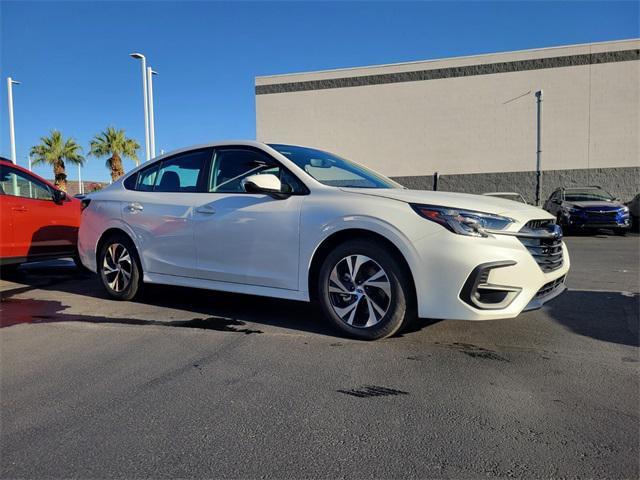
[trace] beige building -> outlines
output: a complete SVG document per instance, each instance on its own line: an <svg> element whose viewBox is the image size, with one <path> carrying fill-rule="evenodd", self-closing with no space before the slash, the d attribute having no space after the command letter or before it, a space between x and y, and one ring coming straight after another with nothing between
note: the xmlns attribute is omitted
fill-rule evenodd
<svg viewBox="0 0 640 480"><path fill-rule="evenodd" d="M302 144L328 150L365 164L414 188L432 188L434 172L440 173L439 188L479 193L490 190L518 190L532 200L535 187L537 109L535 92L542 89L542 150L543 194L560 185L583 184L601 184L617 195L629 197L638 190L640 165L640 39L628 40L397 64L262 77L256 77L256 117L257 139L261 141Z"/></svg>

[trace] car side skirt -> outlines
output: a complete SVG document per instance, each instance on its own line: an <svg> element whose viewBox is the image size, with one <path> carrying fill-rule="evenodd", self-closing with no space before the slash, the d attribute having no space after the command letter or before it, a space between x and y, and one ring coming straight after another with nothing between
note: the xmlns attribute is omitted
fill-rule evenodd
<svg viewBox="0 0 640 480"><path fill-rule="evenodd" d="M308 292L244 284L225 282L196 278L176 276L171 275L145 272L143 280L146 283L169 285L203 289L217 291L252 295L301 301L310 301Z"/></svg>

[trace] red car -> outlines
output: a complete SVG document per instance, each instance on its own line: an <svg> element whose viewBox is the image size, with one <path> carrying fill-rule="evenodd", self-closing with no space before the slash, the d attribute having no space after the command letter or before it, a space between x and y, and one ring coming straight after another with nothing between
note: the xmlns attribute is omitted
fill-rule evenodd
<svg viewBox="0 0 640 480"><path fill-rule="evenodd" d="M80 223L81 201L70 197L42 178L4 158L0 158L0 264L5 271L14 268L21 263L37 260L68 257L77 258L77 236Z"/></svg>

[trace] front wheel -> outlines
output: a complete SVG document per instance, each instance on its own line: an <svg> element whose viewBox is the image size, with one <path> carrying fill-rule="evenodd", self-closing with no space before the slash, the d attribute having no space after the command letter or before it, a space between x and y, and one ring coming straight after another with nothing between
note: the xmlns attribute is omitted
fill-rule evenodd
<svg viewBox="0 0 640 480"><path fill-rule="evenodd" d="M98 271L104 287L108 294L113 298L119 300L131 300L139 293L142 283L142 279L141 270L135 247L132 241L124 235L112 235L102 244L98 258Z"/></svg>
<svg viewBox="0 0 640 480"><path fill-rule="evenodd" d="M325 316L329 318L336 327L349 336L363 340L374 340L389 337L396 333L414 318L414 293L408 269L385 248L378 243L368 240L352 240L339 245L325 259L320 269L318 281L318 299Z"/></svg>

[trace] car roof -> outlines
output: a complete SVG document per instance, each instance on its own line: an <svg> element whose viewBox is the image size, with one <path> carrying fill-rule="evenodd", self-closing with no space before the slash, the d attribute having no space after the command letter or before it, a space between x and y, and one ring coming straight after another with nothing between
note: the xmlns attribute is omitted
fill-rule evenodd
<svg viewBox="0 0 640 480"><path fill-rule="evenodd" d="M516 195L521 196L521 194L517 192L485 192L487 193L483 193L483 195Z"/></svg>
<svg viewBox="0 0 640 480"><path fill-rule="evenodd" d="M198 144L180 148L170 151L164 153L149 160L152 161L162 157L167 157L179 153L191 150L221 146L251 146L261 148L268 146L266 143L250 140L224 140L220 141Z"/></svg>

